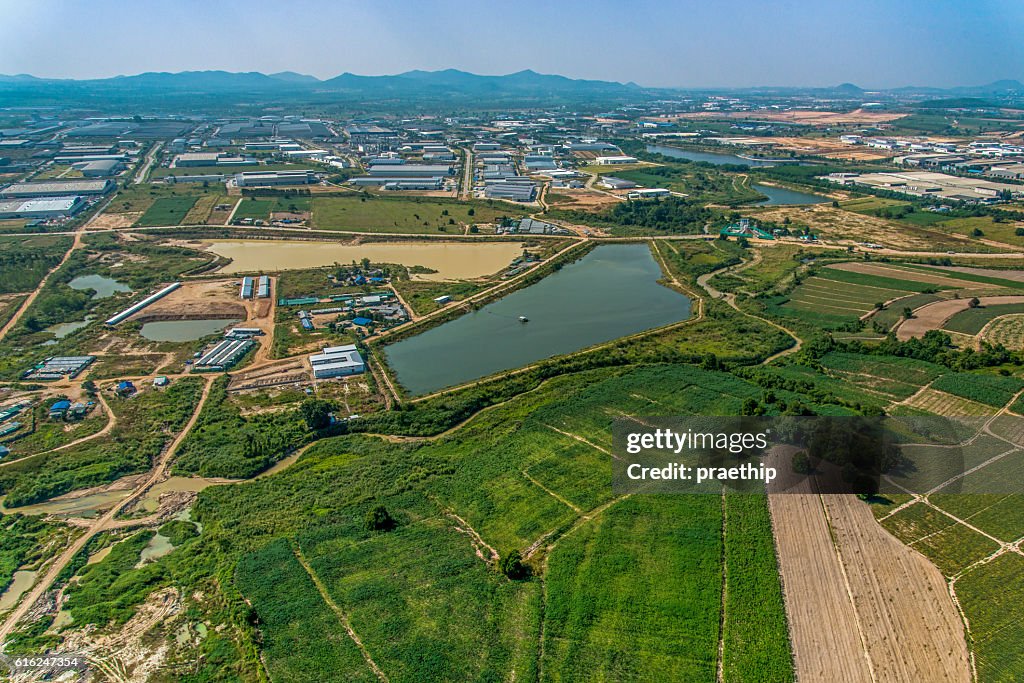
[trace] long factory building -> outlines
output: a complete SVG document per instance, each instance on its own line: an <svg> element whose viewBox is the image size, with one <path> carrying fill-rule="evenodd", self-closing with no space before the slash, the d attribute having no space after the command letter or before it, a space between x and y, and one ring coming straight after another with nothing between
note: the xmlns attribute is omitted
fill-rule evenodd
<svg viewBox="0 0 1024 683"><path fill-rule="evenodd" d="M21 198L104 195L116 188L114 181L108 180L60 180L33 182L22 182L13 184L0 191L0 199Z"/></svg>
<svg viewBox="0 0 1024 683"><path fill-rule="evenodd" d="M226 338L217 344L209 351L201 356L195 363L197 370L208 370L213 371L226 369L235 364L256 343L249 339Z"/></svg>
<svg viewBox="0 0 1024 683"><path fill-rule="evenodd" d="M182 282L175 282L164 288L106 320L105 324L109 326L115 326L132 315L142 310L148 306L179 288Z"/></svg>

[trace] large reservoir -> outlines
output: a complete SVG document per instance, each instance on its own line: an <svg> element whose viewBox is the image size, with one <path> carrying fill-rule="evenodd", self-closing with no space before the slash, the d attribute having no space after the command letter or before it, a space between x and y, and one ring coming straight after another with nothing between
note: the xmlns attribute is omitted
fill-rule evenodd
<svg viewBox="0 0 1024 683"><path fill-rule="evenodd" d="M689 318L690 299L657 283L662 274L646 244L599 246L584 257L533 285L423 333L385 347L384 352L400 383L413 395L420 395L561 354ZM528 322L520 322L520 316L528 317Z"/></svg>

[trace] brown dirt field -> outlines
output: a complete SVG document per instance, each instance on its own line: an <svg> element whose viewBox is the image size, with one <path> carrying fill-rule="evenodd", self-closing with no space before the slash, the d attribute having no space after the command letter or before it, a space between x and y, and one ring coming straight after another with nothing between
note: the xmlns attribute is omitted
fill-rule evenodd
<svg viewBox="0 0 1024 683"><path fill-rule="evenodd" d="M903 545L876 523L867 505L853 496L788 493L769 496L798 680L823 683L877 681L971 681L971 674L963 627L940 572L921 555Z"/></svg>
<svg viewBox="0 0 1024 683"><path fill-rule="evenodd" d="M881 264L862 262L857 261L832 264L826 267L838 270L892 278L924 283L942 285L959 288L975 286L979 283L963 280L959 280L949 277Z"/></svg>
<svg viewBox="0 0 1024 683"><path fill-rule="evenodd" d="M563 188L557 188L557 190L553 189L547 193L546 200L552 208L576 210L597 212L619 203L615 198L603 193L585 189Z"/></svg>
<svg viewBox="0 0 1024 683"><path fill-rule="evenodd" d="M898 340L903 341L916 337L921 337L928 331L934 329L941 329L942 325L957 313L968 308L969 299L963 298L939 301L928 304L915 310L913 318L903 321L896 330ZM1024 296L1018 295L992 296L979 297L979 301L982 306L1002 304L1024 303Z"/></svg>
<svg viewBox="0 0 1024 683"><path fill-rule="evenodd" d="M136 314L131 320L143 322L156 319L172 319L185 320L224 316L245 319L249 317L246 306L238 297L239 280L213 280L207 281L185 283L180 288Z"/></svg>
<svg viewBox="0 0 1024 683"><path fill-rule="evenodd" d="M897 250L916 251L932 251L954 249L962 251L977 249L977 242L958 236L926 230L915 226L902 224L873 216L862 215L820 203L811 207L779 207L740 210L745 215L782 224L787 216L794 225L806 225L827 238L852 242L874 242ZM964 249L969 244L972 249Z"/></svg>
<svg viewBox="0 0 1024 683"><path fill-rule="evenodd" d="M963 624L940 571L921 554L908 548L877 524L867 504L850 495L827 495L822 497L835 538L844 562L853 598L867 637L868 649L879 681L970 681L972 677Z"/></svg>
<svg viewBox="0 0 1024 683"><path fill-rule="evenodd" d="M1005 270L989 268L982 268L959 266L935 266L935 268L952 272L960 272L977 275L993 277L1018 282L1024 282L1024 270Z"/></svg>
<svg viewBox="0 0 1024 683"><path fill-rule="evenodd" d="M130 212L128 213L103 213L93 218L88 225L88 229L109 229L130 228L140 218L143 212Z"/></svg>
<svg viewBox="0 0 1024 683"><path fill-rule="evenodd" d="M676 118L691 119L752 119L791 122L816 125L869 124L886 122L906 117L906 113L880 112L870 112L862 109L858 109L847 113L803 110L783 111L717 112L700 112L680 114Z"/></svg>

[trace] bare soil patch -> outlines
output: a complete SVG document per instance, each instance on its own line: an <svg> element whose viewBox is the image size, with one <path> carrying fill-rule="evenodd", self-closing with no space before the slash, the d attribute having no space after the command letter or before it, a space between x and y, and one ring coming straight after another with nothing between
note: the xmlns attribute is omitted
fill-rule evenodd
<svg viewBox="0 0 1024 683"><path fill-rule="evenodd" d="M965 298L939 301L928 304L914 311L914 317L902 322L896 330L897 338L902 341L916 337L920 337L930 330L939 329L955 314L968 308L970 299ZM1024 296L1018 295L992 296L979 297L980 305L985 306L1000 304L1024 303Z"/></svg>

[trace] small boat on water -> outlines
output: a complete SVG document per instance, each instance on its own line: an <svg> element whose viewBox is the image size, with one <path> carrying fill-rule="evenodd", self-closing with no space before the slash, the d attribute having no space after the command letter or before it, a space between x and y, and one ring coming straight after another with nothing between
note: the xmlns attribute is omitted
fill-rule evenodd
<svg viewBox="0 0 1024 683"><path fill-rule="evenodd" d="M528 318L525 316L521 316L523 315L519 316L519 321L522 323L526 323L528 322Z"/></svg>

